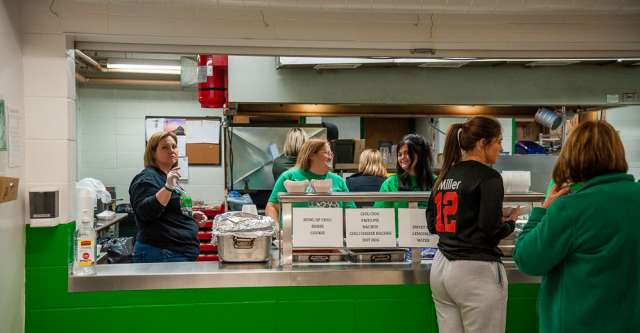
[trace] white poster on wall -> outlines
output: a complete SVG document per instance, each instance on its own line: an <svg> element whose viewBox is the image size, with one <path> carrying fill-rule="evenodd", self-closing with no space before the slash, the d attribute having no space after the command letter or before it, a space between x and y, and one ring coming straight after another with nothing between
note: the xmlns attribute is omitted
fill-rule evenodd
<svg viewBox="0 0 640 333"><path fill-rule="evenodd" d="M179 135L178 134L177 139L178 156L186 156L186 146L187 140L185 136L183 135Z"/></svg>
<svg viewBox="0 0 640 333"><path fill-rule="evenodd" d="M343 247L343 212L342 208L293 208L293 247Z"/></svg>
<svg viewBox="0 0 640 333"><path fill-rule="evenodd" d="M7 124L6 128L7 132L7 137L9 152L9 167L16 167L23 166L25 158L24 143L24 118L22 113L17 109L7 108Z"/></svg>
<svg viewBox="0 0 640 333"><path fill-rule="evenodd" d="M151 136L156 133L164 131L165 123L165 119L163 118L147 118L145 122L146 141L148 141Z"/></svg>
<svg viewBox="0 0 640 333"><path fill-rule="evenodd" d="M395 224L395 210L392 208L364 208L360 209L345 209L346 240L347 247L362 247L366 248L373 247L396 247Z"/></svg>
<svg viewBox="0 0 640 333"><path fill-rule="evenodd" d="M398 246L403 247L429 247L433 248L437 247L438 240L438 236L430 234L427 226L427 222L425 213L425 209L403 208L398 208Z"/></svg>
<svg viewBox="0 0 640 333"><path fill-rule="evenodd" d="M179 157L178 160L178 167L180 167L180 168L179 172L181 176L180 179L181 180L185 181L189 179L189 172L188 157L184 156L185 157Z"/></svg>

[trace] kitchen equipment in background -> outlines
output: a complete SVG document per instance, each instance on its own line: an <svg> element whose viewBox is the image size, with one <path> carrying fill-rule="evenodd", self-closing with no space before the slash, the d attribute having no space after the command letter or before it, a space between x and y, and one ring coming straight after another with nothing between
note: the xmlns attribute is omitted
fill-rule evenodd
<svg viewBox="0 0 640 333"><path fill-rule="evenodd" d="M227 198L227 204L228 206L230 211L242 211L242 206L248 204L253 204L253 202L249 194L240 194L240 193L236 191L232 191L228 193Z"/></svg>
<svg viewBox="0 0 640 333"><path fill-rule="evenodd" d="M338 262L345 261L347 254L344 250L340 249L336 249L306 248L297 248L293 250L293 262L312 263L317 263Z"/></svg>
<svg viewBox="0 0 640 333"><path fill-rule="evenodd" d="M40 225L44 226L51 225L56 225L59 214L59 190L56 188L34 188L29 191L29 211L30 223L33 225Z"/></svg>
<svg viewBox="0 0 640 333"><path fill-rule="evenodd" d="M393 159L393 146L392 142L388 141L380 141L378 145L378 149L380 152L382 156L385 165L389 165L392 163Z"/></svg>
<svg viewBox="0 0 640 333"><path fill-rule="evenodd" d="M530 191L531 183L531 171L502 171L501 175L502 175L505 193L526 193Z"/></svg>
<svg viewBox="0 0 640 333"><path fill-rule="evenodd" d="M535 121L544 126L552 130L556 130L558 128L563 124L564 120L562 116L558 113L550 109L545 107L540 107L537 111L534 117Z"/></svg>
<svg viewBox="0 0 640 333"><path fill-rule="evenodd" d="M408 249L398 248L390 248L386 249L350 249L348 252L349 260L353 262L363 263L397 262L403 262L405 259L405 255Z"/></svg>
<svg viewBox="0 0 640 333"><path fill-rule="evenodd" d="M516 154L545 154L546 152L545 147L535 142L531 141L522 140L516 142Z"/></svg>
<svg viewBox="0 0 640 333"><path fill-rule="evenodd" d="M355 145L354 140L348 139L340 139L332 142L331 144L334 155L334 163L354 163L355 157L354 159L354 155Z"/></svg>

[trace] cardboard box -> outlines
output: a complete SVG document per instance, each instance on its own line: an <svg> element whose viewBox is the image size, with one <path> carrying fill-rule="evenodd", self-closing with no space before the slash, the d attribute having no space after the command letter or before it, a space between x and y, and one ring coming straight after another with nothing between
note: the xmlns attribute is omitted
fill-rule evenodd
<svg viewBox="0 0 640 333"><path fill-rule="evenodd" d="M6 177L0 177L0 203L16 200L18 192L19 180L18 178Z"/></svg>

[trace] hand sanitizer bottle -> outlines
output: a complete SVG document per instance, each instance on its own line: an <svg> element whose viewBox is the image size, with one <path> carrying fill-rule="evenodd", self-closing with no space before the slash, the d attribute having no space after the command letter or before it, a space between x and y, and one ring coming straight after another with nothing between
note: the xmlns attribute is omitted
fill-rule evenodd
<svg viewBox="0 0 640 333"><path fill-rule="evenodd" d="M79 220L76 225L75 240L75 255L73 267L73 274L78 276L95 275L96 273L95 263L96 257L96 234L94 226L93 212L87 209L83 209Z"/></svg>

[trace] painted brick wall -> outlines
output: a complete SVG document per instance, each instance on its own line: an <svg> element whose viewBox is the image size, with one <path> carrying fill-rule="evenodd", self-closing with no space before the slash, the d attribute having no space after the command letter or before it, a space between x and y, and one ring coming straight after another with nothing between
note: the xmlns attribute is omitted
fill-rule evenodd
<svg viewBox="0 0 640 333"><path fill-rule="evenodd" d="M97 178L108 186L115 185L118 198L123 198L128 202L128 188L133 177L143 169L143 157L145 146L145 116L222 116L222 109L201 109L194 91L178 91L104 88L83 88L78 90L78 179L89 177ZM189 166L189 180L182 186L197 200L212 202L223 200L224 190L224 166Z"/></svg>

